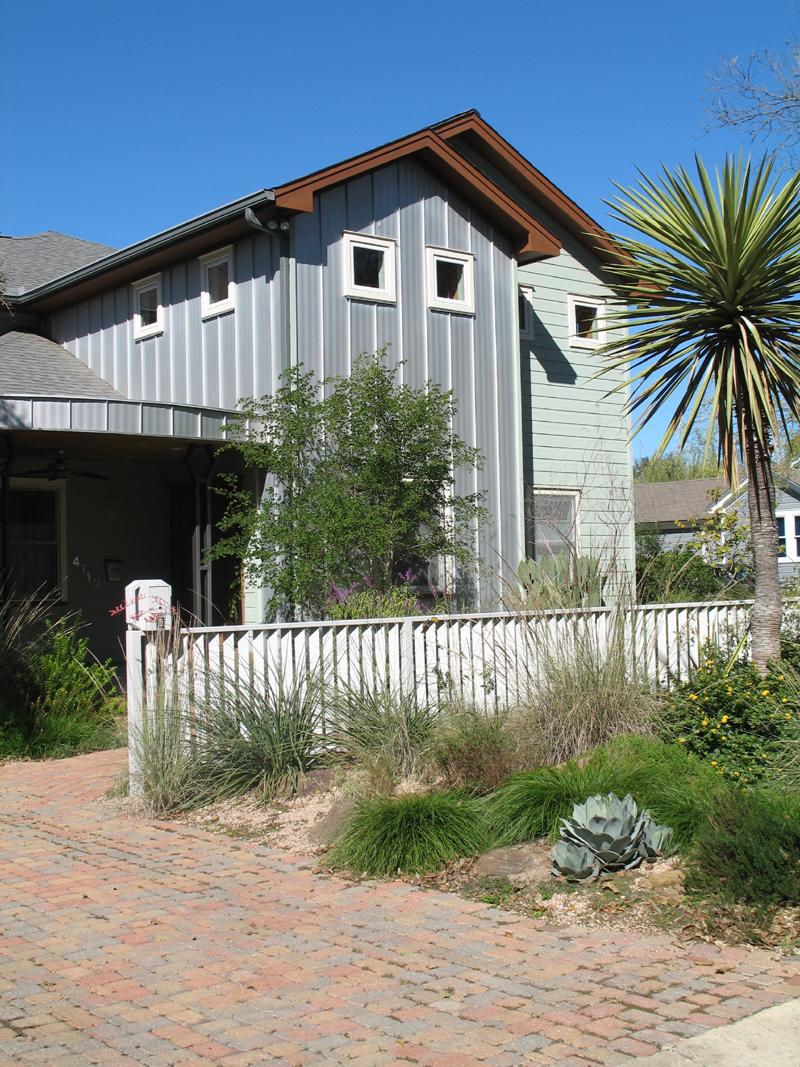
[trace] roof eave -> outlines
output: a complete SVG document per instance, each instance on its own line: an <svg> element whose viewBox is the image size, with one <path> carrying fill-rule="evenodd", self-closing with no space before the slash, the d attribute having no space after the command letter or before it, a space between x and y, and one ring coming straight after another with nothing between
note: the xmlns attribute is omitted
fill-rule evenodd
<svg viewBox="0 0 800 1067"><path fill-rule="evenodd" d="M275 205L275 191L264 189L240 199L102 258L26 293L5 298L11 309L47 311L59 306L66 298L72 301L85 299L99 289L107 290L128 283L164 267L174 259L199 254L213 245L228 243L240 234L253 232L243 216L246 208L254 210ZM180 247L180 257L174 254Z"/></svg>

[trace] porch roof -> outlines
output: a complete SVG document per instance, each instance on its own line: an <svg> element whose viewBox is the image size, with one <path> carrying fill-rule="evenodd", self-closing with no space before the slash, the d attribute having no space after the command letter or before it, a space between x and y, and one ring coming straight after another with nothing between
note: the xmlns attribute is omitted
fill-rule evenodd
<svg viewBox="0 0 800 1067"><path fill-rule="evenodd" d="M124 396L78 359L59 345L41 335L12 331L0 336L0 397L11 396L49 397L56 396L124 400Z"/></svg>

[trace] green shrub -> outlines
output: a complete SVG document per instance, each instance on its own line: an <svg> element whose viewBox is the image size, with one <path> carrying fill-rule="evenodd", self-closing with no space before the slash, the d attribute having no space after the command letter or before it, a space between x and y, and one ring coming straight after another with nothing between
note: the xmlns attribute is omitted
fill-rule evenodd
<svg viewBox="0 0 800 1067"><path fill-rule="evenodd" d="M759 910L783 903L800 901L800 797L764 787L744 790L728 788L716 792L712 813L698 829L687 873L687 888L705 895L718 896L724 901L754 905Z"/></svg>
<svg viewBox="0 0 800 1067"><path fill-rule="evenodd" d="M400 871L406 873L421 873L435 870L460 856L470 856L480 852L485 846L486 838L480 802L461 792L436 793L407 795L394 798L373 798L360 802L328 856L331 866L345 868L357 874L388 875Z"/></svg>
<svg viewBox="0 0 800 1067"><path fill-rule="evenodd" d="M790 668L774 670L764 679L750 662L737 662L730 669L728 656L712 646L705 647L701 666L693 672L688 682L672 691L665 701L665 736L713 766L718 775L739 784L751 784L769 774L782 757L784 739L793 734L794 720L798 713L798 695L787 677Z"/></svg>
<svg viewBox="0 0 800 1067"><path fill-rule="evenodd" d="M522 737L514 716L509 710L488 710L472 705L452 705L444 709L442 719L434 732L430 748L430 771L449 788L465 788L478 793L488 793L501 786L510 775L523 769L531 755L531 745Z"/></svg>
<svg viewBox="0 0 800 1067"><path fill-rule="evenodd" d="M560 819L571 815L573 803L583 803L590 796L613 792L622 798L630 792L640 808L649 808L656 822L673 828L675 845L686 847L711 809L714 794L720 786L719 780L711 768L686 753L682 747L645 738L623 737L594 751L589 758L571 761L562 766L547 766L515 775L488 800L488 818L492 833L498 844L515 844L545 836L556 840Z"/></svg>
<svg viewBox="0 0 800 1067"><path fill-rule="evenodd" d="M0 610L0 661L4 688L0 694L0 754L16 756L63 756L124 744L124 733L115 725L115 719L124 709L113 664L94 661L88 649L88 639L80 636L80 614L51 623L46 621L44 634L35 635L47 606L43 604L26 600L6 602Z"/></svg>

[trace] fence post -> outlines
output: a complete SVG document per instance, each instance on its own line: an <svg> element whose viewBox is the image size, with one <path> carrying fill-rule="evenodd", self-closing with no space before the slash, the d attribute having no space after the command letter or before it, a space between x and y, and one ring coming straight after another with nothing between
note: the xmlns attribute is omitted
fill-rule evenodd
<svg viewBox="0 0 800 1067"><path fill-rule="evenodd" d="M140 769L143 720L143 682L144 672L143 655L145 647L145 635L142 630L130 628L126 632L126 656L128 727L129 790L131 796L140 795L142 790Z"/></svg>

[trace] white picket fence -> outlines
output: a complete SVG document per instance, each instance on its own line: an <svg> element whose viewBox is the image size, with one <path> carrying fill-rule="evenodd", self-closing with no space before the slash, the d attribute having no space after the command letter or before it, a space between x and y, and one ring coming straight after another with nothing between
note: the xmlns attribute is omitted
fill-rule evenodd
<svg viewBox="0 0 800 1067"><path fill-rule="evenodd" d="M398 692L415 692L421 702L432 702L452 694L487 708L510 704L536 684L542 651L550 647L568 648L571 641L589 641L601 656L615 637L624 642L632 670L645 671L654 687L669 687L686 678L706 641L727 647L736 646L749 627L752 601L635 606L624 610L611 607L519 614L497 613L334 622L330 621L185 629L178 633L133 627L128 630L127 655L129 728L133 742L141 728L143 710L154 701L165 674L188 707L201 701L209 683L261 689L280 674L288 686L314 675L321 681L323 694L343 685L356 688L388 685Z"/></svg>

